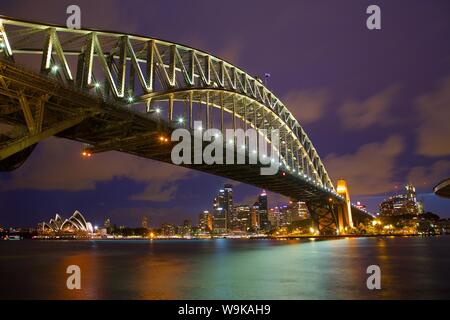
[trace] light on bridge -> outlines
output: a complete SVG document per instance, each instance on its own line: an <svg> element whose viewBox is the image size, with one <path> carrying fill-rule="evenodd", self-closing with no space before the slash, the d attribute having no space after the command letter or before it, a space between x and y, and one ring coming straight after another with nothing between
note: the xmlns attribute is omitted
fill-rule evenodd
<svg viewBox="0 0 450 320"><path fill-rule="evenodd" d="M59 66L57 65L53 65L51 69L52 73L55 73L59 70Z"/></svg>
<svg viewBox="0 0 450 320"><path fill-rule="evenodd" d="M129 99L127 99L129 103L131 103L135 100L134 99L131 95L130 97L127 98Z"/></svg>
<svg viewBox="0 0 450 320"><path fill-rule="evenodd" d="M178 120L179 125L180 124L183 124L184 123L184 119L180 117Z"/></svg>
<svg viewBox="0 0 450 320"><path fill-rule="evenodd" d="M85 150L82 152L82 156L84 157L88 157L88 158L92 156L92 153L89 151Z"/></svg>
<svg viewBox="0 0 450 320"><path fill-rule="evenodd" d="M163 143L167 143L168 142L168 138L163 136L160 136L159 140Z"/></svg>
<svg viewBox="0 0 450 320"><path fill-rule="evenodd" d="M102 87L101 86L99 82L95 82L94 87L98 89L98 88Z"/></svg>
<svg viewBox="0 0 450 320"><path fill-rule="evenodd" d="M155 111L158 115L161 111L161 109L160 108L156 108Z"/></svg>

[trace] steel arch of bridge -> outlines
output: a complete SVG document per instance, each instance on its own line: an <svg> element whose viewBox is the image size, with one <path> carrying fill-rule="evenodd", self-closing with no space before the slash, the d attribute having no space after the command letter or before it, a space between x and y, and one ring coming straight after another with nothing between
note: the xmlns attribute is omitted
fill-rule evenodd
<svg viewBox="0 0 450 320"><path fill-rule="evenodd" d="M248 126L258 129L276 128L280 130L280 136L284 139L280 151L282 162L287 169L305 177L312 184L335 194L335 188L314 146L301 126L285 105L257 78L251 76L239 68L206 52L175 43L147 37L96 30L76 30L53 25L23 21L0 16L0 48L2 55L11 61L17 61L26 57L37 60L40 65L40 73L53 75L63 83L94 94L101 94L105 100L113 100L125 103L130 107L140 104L145 104L147 113L154 111L154 104L160 101L167 101L167 116L169 121L173 120L173 104L179 101L204 104L207 114L211 107L233 115L233 119L238 118ZM192 106L190 107L188 124L192 126ZM101 89L97 88L100 81L105 82ZM221 122L223 130L223 115Z"/></svg>

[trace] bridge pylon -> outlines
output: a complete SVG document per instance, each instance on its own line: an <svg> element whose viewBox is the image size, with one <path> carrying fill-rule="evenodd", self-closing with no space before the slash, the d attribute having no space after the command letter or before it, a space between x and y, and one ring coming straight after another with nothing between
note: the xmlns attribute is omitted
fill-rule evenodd
<svg viewBox="0 0 450 320"><path fill-rule="evenodd" d="M353 223L351 206L350 197L346 180L340 179L337 182L337 193L344 198L344 203L341 208L342 212L341 214L345 220L345 224L350 228L354 227ZM345 225L342 225L344 229L345 229Z"/></svg>

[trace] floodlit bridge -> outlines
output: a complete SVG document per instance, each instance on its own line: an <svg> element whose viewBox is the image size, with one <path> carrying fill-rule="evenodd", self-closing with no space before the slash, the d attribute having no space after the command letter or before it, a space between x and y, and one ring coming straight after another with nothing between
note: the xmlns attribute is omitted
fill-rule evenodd
<svg viewBox="0 0 450 320"><path fill-rule="evenodd" d="M76 30L54 25L24 21L0 16L0 122L11 130L0 135L0 171L15 170L25 161L39 141L51 136L61 137L81 142L85 145L84 156L114 150L170 163L173 144L170 140L171 131L182 127L194 134L195 130L217 128L223 132L227 129L256 129L269 145L272 141L271 130L278 129L280 141L277 151L282 165L276 175L260 175L261 164L210 165L202 164L183 165L190 168L225 177L277 192L293 199L306 202L321 233L345 233L347 229L371 216L351 205L346 184L343 180L335 187L311 141L301 126L285 105L263 84L262 80L211 54L179 44L147 37L96 30ZM223 147L250 159L252 151L249 144L238 146L235 141ZM203 121L203 128L194 128L195 121Z"/></svg>

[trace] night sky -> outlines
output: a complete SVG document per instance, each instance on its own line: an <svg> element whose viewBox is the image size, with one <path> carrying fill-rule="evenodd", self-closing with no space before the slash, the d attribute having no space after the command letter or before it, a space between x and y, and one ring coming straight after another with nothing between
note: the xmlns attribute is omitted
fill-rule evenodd
<svg viewBox="0 0 450 320"><path fill-rule="evenodd" d="M82 27L95 28L140 34L181 43L212 53L229 61L253 75L271 74L268 85L296 116L313 142L333 179L342 177L348 180L353 202L362 201L374 212L383 198L402 189L407 182L413 182L419 190L419 199L425 200L425 209L450 218L450 201L432 195L432 187L450 175L450 1L348 1L236 1L232 0L222 1L50 1L0 0L0 14L24 19L65 24L67 5L78 4L82 11ZM12 173L0 173L0 226L32 226L59 213L66 217L78 208L92 223L101 225L107 216L117 225L138 226L142 215L149 215L152 227L164 222L180 223L190 217L196 224L199 211L211 208L212 198L227 180L215 176L114 152L99 154L88 160L80 158L81 144L71 141L52 138L40 143L23 167ZM261 190L233 181L235 188L235 202L252 204ZM380 5L382 13L382 30L371 31L366 28L366 7L371 4ZM287 199L269 193L269 205L281 204Z"/></svg>

